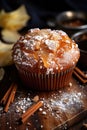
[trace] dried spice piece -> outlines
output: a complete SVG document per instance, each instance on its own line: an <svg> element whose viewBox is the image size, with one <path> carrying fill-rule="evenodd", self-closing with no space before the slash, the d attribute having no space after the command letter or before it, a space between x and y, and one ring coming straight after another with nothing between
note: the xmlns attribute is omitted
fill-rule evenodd
<svg viewBox="0 0 87 130"><path fill-rule="evenodd" d="M26 120L38 110L43 104L43 102L42 101L38 101L38 102L34 104L23 114L22 115L20 119L22 123L25 123Z"/></svg>
<svg viewBox="0 0 87 130"><path fill-rule="evenodd" d="M35 102L39 101L39 96L37 95L31 100Z"/></svg>
<svg viewBox="0 0 87 130"><path fill-rule="evenodd" d="M74 70L80 74L84 79L87 79L87 75L85 74L83 73L85 72L83 72L77 67L76 66Z"/></svg>
<svg viewBox="0 0 87 130"><path fill-rule="evenodd" d="M11 103L13 103L15 95L17 89L17 85L14 83L11 84L11 85L1 100L0 103L1 104L4 106L4 112L8 112L9 107Z"/></svg>
<svg viewBox="0 0 87 130"><path fill-rule="evenodd" d="M73 74L83 83L87 83L87 76L77 67L75 67Z"/></svg>

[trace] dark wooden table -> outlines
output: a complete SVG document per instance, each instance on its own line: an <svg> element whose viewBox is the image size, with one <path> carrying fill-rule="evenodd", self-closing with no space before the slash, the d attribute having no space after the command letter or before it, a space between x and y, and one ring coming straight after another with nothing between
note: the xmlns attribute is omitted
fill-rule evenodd
<svg viewBox="0 0 87 130"><path fill-rule="evenodd" d="M10 129L17 130L62 130L66 129L73 130L83 130L83 123L86 123L87 121L87 85L85 84L81 84L76 78L72 76L71 80L68 86L58 91L46 92L33 92L31 91L27 88L25 88L20 79L16 70L15 66L13 65L14 66L5 67L5 73L4 77L2 81L0 81L0 99L1 99L10 85L13 81L17 82L18 87L15 98L14 102L10 105L9 109L10 110L6 113L3 112L3 108L4 107L0 106L0 130L12 130ZM42 100L44 101L44 105L27 120L24 124L20 124L19 121L18 121L22 113L33 104L33 100L32 99L37 95L38 95L40 100Z"/></svg>

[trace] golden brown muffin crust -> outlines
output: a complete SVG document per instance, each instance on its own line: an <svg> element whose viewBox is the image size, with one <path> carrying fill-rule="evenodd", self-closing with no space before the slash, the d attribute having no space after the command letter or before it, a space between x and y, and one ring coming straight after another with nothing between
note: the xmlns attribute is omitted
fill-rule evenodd
<svg viewBox="0 0 87 130"><path fill-rule="evenodd" d="M51 71L51 73L58 72L62 71L67 69L73 65L76 64L80 56L80 52L77 44L72 40L71 40L65 32L61 30L42 29L37 28L33 29L30 29L27 34L24 34L26 35L20 37L20 38L14 46L13 49L13 55L12 53L14 63L19 66L28 71L33 72L45 73L49 74Z"/></svg>

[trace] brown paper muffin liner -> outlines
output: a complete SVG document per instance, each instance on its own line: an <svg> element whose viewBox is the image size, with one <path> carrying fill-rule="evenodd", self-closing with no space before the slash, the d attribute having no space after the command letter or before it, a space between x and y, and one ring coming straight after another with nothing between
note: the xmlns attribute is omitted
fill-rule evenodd
<svg viewBox="0 0 87 130"><path fill-rule="evenodd" d="M57 90L68 85L70 81L74 67L73 67L69 69L56 74L45 74L31 73L17 67L19 72L20 77L21 79L24 84L24 86L28 87L30 90L35 90L44 91L48 91Z"/></svg>

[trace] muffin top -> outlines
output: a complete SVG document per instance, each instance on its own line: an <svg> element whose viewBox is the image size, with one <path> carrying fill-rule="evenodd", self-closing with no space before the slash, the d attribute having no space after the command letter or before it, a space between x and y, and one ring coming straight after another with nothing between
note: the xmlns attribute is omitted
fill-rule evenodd
<svg viewBox="0 0 87 130"><path fill-rule="evenodd" d="M75 42L75 41L70 38L69 37L65 32L61 30L57 30L45 29L33 28L35 29L30 29L25 35L20 37L20 39L14 44L13 48L13 52L12 54L13 60L17 67L21 67L21 69L28 70L26 71L37 73L47 73L45 74L53 73L51 74L55 73L68 69L73 66L77 63L80 56L80 52L78 46Z"/></svg>

